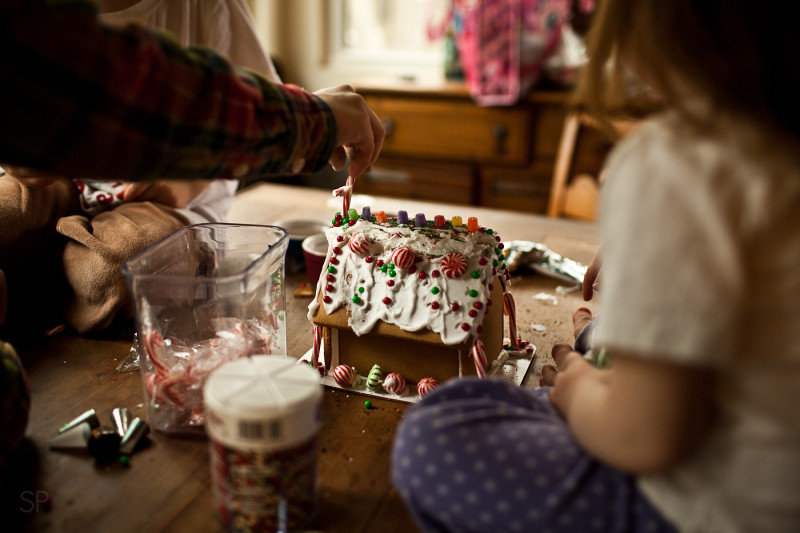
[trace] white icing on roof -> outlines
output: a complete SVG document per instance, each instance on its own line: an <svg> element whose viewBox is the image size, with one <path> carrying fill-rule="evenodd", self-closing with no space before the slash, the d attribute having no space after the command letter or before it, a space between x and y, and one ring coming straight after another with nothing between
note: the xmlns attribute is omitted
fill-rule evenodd
<svg viewBox="0 0 800 533"><path fill-rule="evenodd" d="M327 257L317 288L317 294L322 291L325 311L330 314L342 307L349 309L349 325L357 336L368 333L379 320L411 332L428 329L439 334L444 344L455 345L476 338L490 302L489 295L497 270L500 238L488 231L469 232L465 227L434 227L430 222L425 227L416 227L412 224L397 226L395 218L381 224L359 219L355 224L329 228L326 232L329 244ZM460 277L448 278L442 270L442 257L451 252L460 252L466 259L466 270ZM393 250L403 246L409 247L416 255L415 264L407 269L389 268ZM361 255L353 252L348 245L351 236L360 232L369 238L369 254ZM315 315L319 304L316 298L309 307L309 320Z"/></svg>

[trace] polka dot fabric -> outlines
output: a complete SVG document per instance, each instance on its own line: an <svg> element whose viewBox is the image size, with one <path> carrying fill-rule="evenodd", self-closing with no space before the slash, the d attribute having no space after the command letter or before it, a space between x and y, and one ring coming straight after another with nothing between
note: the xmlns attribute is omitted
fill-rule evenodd
<svg viewBox="0 0 800 533"><path fill-rule="evenodd" d="M419 526L424 532L593 532L644 532L663 533L676 531L652 507L636 487L634 478L596 462L579 448L564 421L549 402L546 389L522 389L502 380L465 378L447 382L410 409L397 431L392 458L392 480Z"/></svg>

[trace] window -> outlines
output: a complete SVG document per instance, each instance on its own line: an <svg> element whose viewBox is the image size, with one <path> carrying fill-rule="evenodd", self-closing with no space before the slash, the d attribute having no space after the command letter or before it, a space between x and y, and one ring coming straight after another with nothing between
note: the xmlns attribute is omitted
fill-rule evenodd
<svg viewBox="0 0 800 533"><path fill-rule="evenodd" d="M336 0L331 14L333 19L332 44L335 59L340 62L406 65L442 65L443 47L441 38L436 35L445 20L450 0Z"/></svg>

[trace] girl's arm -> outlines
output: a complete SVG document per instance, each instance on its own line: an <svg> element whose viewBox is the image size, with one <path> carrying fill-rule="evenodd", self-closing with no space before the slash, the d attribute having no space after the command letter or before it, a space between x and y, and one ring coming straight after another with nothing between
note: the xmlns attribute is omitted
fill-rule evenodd
<svg viewBox="0 0 800 533"><path fill-rule="evenodd" d="M551 400L566 418L579 443L593 457L613 467L635 474L659 472L672 467L695 450L709 424L711 413L711 379L708 373L694 368L661 362L651 357L644 358L633 353L613 352L613 366L607 370L600 370L593 367L567 345L561 344L552 348L559 370L552 378Z"/></svg>

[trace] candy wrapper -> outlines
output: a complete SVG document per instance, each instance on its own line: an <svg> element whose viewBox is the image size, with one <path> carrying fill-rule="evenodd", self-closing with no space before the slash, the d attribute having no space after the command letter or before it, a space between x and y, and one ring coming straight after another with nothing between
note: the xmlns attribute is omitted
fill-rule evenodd
<svg viewBox="0 0 800 533"><path fill-rule="evenodd" d="M164 339L157 329L148 330L139 346L141 352L139 357L144 386L147 411L153 426L162 431L170 431L181 427L202 426L205 421L202 391L206 380L213 371L230 361L258 354L272 354L278 349L276 325L250 320L241 321L233 318L213 319L217 326L215 337L187 345L174 338Z"/></svg>
<svg viewBox="0 0 800 533"><path fill-rule="evenodd" d="M510 272L514 272L522 268L527 268L548 276L556 278L570 284L581 284L588 266L557 254L541 243L514 240L505 243L504 251L506 258L506 264Z"/></svg>

